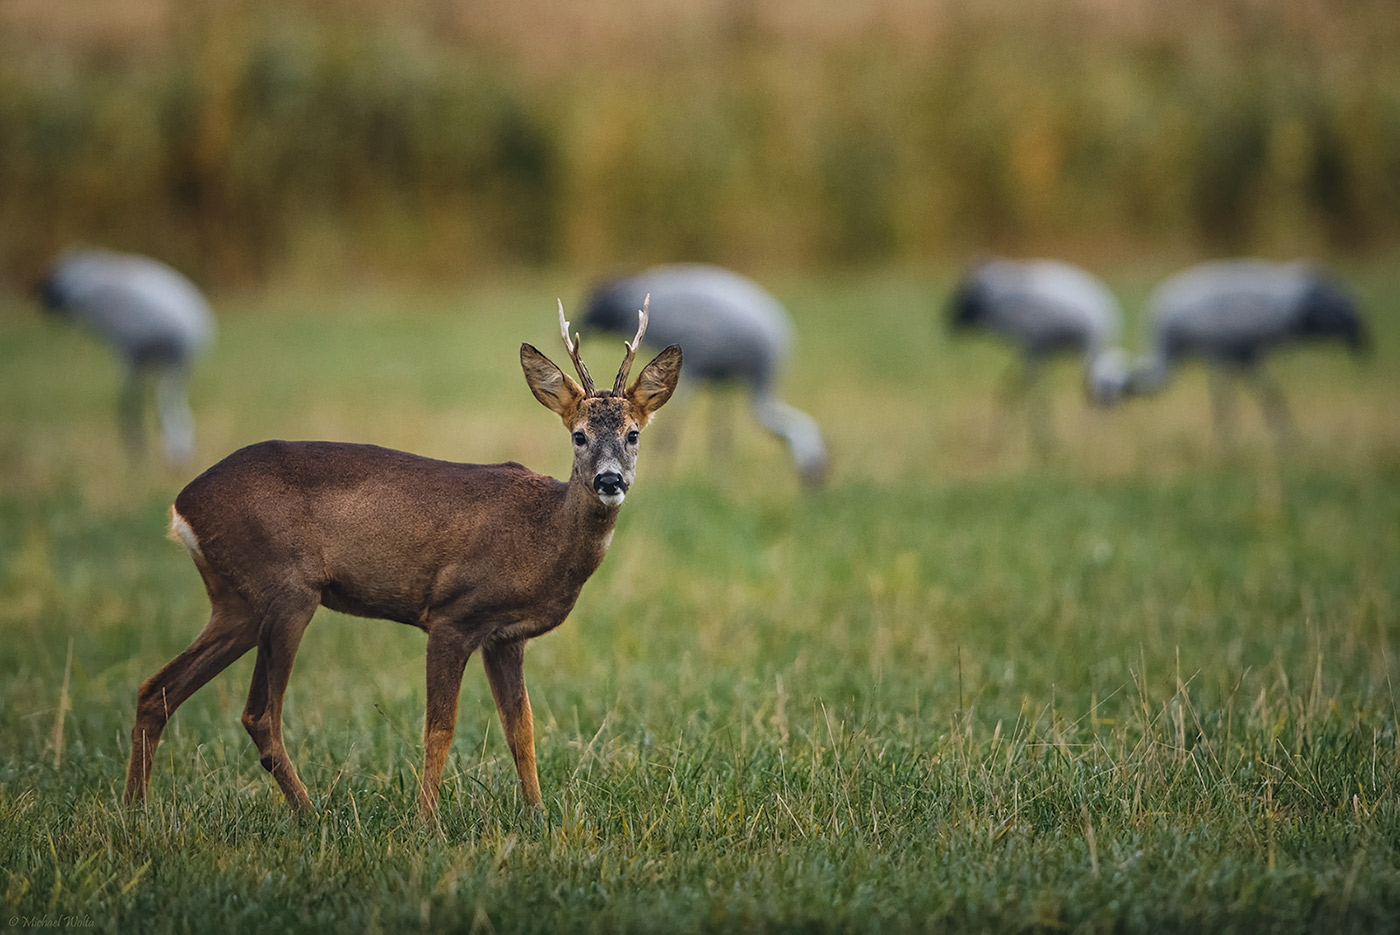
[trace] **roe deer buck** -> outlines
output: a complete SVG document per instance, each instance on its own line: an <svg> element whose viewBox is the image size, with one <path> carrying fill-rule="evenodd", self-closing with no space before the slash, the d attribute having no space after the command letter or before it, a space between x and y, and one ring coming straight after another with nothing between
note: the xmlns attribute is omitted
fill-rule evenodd
<svg viewBox="0 0 1400 935"><path fill-rule="evenodd" d="M419 807L429 816L437 811L438 787L453 734L463 669L472 651L479 649L526 800L534 808L542 805L534 757L532 715L523 675L524 643L562 623L610 544L619 508L634 477L639 432L674 390L683 360L679 346L666 347L627 388L627 375L646 328L648 304L639 311L639 326L610 391L596 391L559 305L561 332L582 386L527 343L519 352L527 383L538 400L561 417L573 440L574 460L568 483L537 474L516 463L485 465L446 462L363 444L268 441L236 451L185 486L171 509L171 535L186 547L203 579L212 607L209 623L191 645L140 687L125 798L128 803L145 800L156 746L171 713L202 685L254 646L258 651L243 723L290 805L312 806L282 740L282 704L298 645L317 606L414 625L427 632L425 744Z"/></svg>

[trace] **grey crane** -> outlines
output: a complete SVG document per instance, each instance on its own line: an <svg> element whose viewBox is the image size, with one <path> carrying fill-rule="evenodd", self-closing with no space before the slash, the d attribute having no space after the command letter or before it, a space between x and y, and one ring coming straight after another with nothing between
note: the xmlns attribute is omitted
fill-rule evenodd
<svg viewBox="0 0 1400 935"><path fill-rule="evenodd" d="M755 282L733 271L706 264L683 263L656 266L632 276L597 284L587 301L584 320L590 327L626 334L646 296L650 294L650 318L647 338L661 346L678 343L687 357L683 382L719 383L738 382L747 388L755 415L767 430L784 440L804 482L815 487L824 482L828 455L821 432L812 417L778 398L776 382L791 343L792 324L782 304Z"/></svg>
<svg viewBox="0 0 1400 935"><path fill-rule="evenodd" d="M1248 378L1258 393L1265 418L1280 439L1291 432L1292 421L1284 395L1263 367L1264 356L1279 346L1302 341L1338 339L1359 353L1369 346L1369 335L1353 298L1335 277L1307 263L1243 259L1211 261L1185 269L1160 283L1148 301L1150 333L1148 349L1132 370L1125 389L1134 394L1155 393L1165 385L1174 366L1183 358L1200 357L1210 365L1215 427L1223 442L1231 441L1233 413L1230 377L1237 375Z"/></svg>
<svg viewBox="0 0 1400 935"><path fill-rule="evenodd" d="M41 302L48 311L64 316L91 331L110 345L127 364L126 382L120 396L119 415L124 439L134 455L144 451L144 417L152 395L161 428L165 457L172 464L184 463L194 454L193 418L185 391L191 361L212 340L215 330L214 317L204 296L186 277L162 262L144 256L90 248L68 249L56 259L39 288Z"/></svg>
<svg viewBox="0 0 1400 935"><path fill-rule="evenodd" d="M965 274L952 295L948 311L950 326L955 332L976 329L997 334L1018 347L1021 355L1008 374L1005 392L1012 399L1028 398L1042 377L1048 360L1058 355L1077 354L1083 359L1086 391L1093 402L1110 406L1121 397L1127 378L1127 357L1117 345L1121 315L1118 303L1107 287L1087 271L1063 262L1045 259L1020 261L998 258L981 263ZM1041 406L1030 411L1033 440L1042 447L1048 442L1048 417Z"/></svg>

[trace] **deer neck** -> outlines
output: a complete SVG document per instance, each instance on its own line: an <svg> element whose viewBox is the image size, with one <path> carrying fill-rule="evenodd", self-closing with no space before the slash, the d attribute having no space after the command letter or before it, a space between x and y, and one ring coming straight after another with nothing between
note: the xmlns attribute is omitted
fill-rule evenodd
<svg viewBox="0 0 1400 935"><path fill-rule="evenodd" d="M571 476L556 520L559 526L559 541L565 544L565 549L588 574L595 570L604 557L612 539L619 507L607 507L598 500L585 480L575 475Z"/></svg>

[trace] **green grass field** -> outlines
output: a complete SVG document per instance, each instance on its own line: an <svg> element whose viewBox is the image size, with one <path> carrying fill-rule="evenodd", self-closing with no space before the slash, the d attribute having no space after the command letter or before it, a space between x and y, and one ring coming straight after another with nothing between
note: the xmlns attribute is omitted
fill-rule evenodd
<svg viewBox="0 0 1400 935"><path fill-rule="evenodd" d="M438 826L416 816L425 642L418 630L321 611L303 643L285 711L288 745L318 807L307 819L289 814L239 722L253 658L242 659L179 710L158 754L150 806L134 813L119 806L137 685L190 641L208 614L201 584L183 551L164 539L165 507L190 475L128 463L115 436L116 365L95 342L12 303L0 313L0 924L149 932L200 930L462 931L1372 931L1400 926L1400 672L1400 273L1378 261L1347 270L1373 315L1378 351L1360 363L1332 349L1299 349L1276 361L1300 428L1295 444L1278 452L1248 401L1234 449L1215 444L1202 373L1186 370L1163 397L1109 413L1085 410L1071 364L1053 373L1056 448L1035 458L1020 417L999 411L993 397L1009 354L987 341L952 344L933 321L949 278L929 271L773 282L799 321L800 341L785 387L827 430L835 464L828 490L801 492L778 444L740 417L727 450L711 444L729 398L672 404L650 432L610 555L565 625L532 644L527 660L547 818L525 815L484 675L469 665ZM201 466L254 439L313 437L368 441L458 460L516 460L557 476L568 469L568 436L530 396L516 362L522 339L560 360L552 300L572 306L583 283L547 275L419 296L371 291L221 300L222 334L194 381ZM1135 310L1161 268L1124 268L1112 283ZM595 373L615 368L621 342L584 340Z"/></svg>

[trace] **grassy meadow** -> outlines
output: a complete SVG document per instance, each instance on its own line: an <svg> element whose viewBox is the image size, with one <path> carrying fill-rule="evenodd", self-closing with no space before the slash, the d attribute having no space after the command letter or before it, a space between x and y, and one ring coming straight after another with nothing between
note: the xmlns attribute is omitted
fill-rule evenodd
<svg viewBox="0 0 1400 935"><path fill-rule="evenodd" d="M988 341L951 342L936 323L948 272L922 269L771 281L797 318L800 341L785 382L787 396L823 424L834 458L829 487L801 491L782 451L726 396L672 403L650 431L611 552L564 626L531 644L527 663L547 817L526 815L484 675L469 664L439 825L416 816L425 638L414 629L321 611L304 639L285 708L288 745L318 808L310 818L289 814L239 721L253 660L247 656L193 697L170 722L144 812L119 806L137 685L191 641L208 614L199 578L182 550L164 539L165 506L194 472L241 444L269 437L363 440L456 460L518 460L557 477L569 468L569 439L523 384L516 349L526 339L560 360L553 297L573 307L585 284L564 275L494 279L449 291L225 295L220 334L192 384L201 453L187 473L127 460L115 433L116 364L96 342L11 301L0 316L0 924L151 933L194 930L507 932L710 931L1380 931L1400 921L1400 699L1400 273L1380 261L1346 269L1373 317L1377 353L1359 362L1331 348L1290 351L1276 361L1300 430L1281 452L1246 399L1234 448L1216 444L1201 370L1183 371L1164 396L1105 413L1085 409L1068 362L1051 375L1056 443L1049 456L1033 455L1021 417L995 402L1009 353ZM1125 265L1108 278L1132 310L1167 266ZM583 339L594 373L611 373L621 342Z"/></svg>

